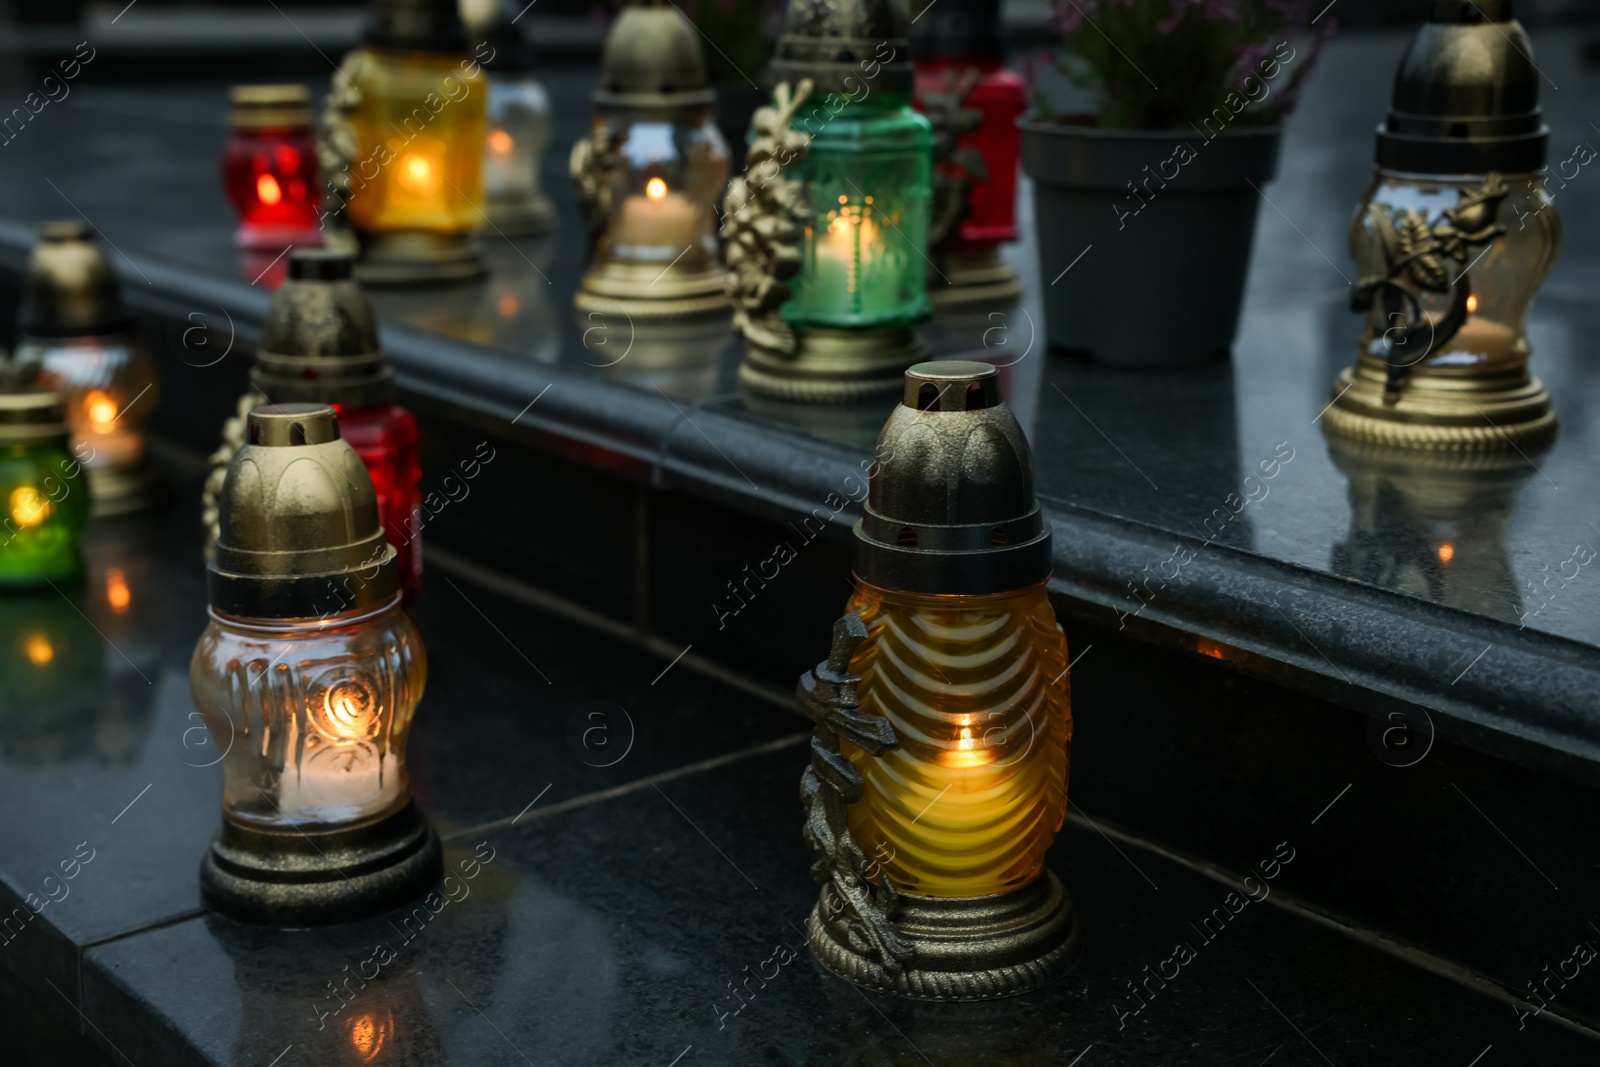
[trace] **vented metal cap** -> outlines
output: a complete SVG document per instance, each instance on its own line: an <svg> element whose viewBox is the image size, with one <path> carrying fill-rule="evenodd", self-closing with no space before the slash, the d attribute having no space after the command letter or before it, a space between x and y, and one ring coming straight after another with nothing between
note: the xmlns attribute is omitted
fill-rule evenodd
<svg viewBox="0 0 1600 1067"><path fill-rule="evenodd" d="M375 315L353 273L353 258L347 253L323 250L298 250L290 253L288 277L275 295L262 326L262 338L251 373L251 382L276 404L300 402L357 406L387 402L393 396L393 374L382 349Z"/></svg>
<svg viewBox="0 0 1600 1067"><path fill-rule="evenodd" d="M219 500L219 540L207 570L210 606L226 615L259 619L312 619L381 606L397 596L396 550L386 540L379 520L375 489L360 457L340 436L334 411L324 404L289 404L256 409L248 416L247 439L230 464Z"/></svg>
<svg viewBox="0 0 1600 1067"><path fill-rule="evenodd" d="M18 315L18 329L20 336L39 338L76 337L117 333L130 328L133 319L120 299L119 283L95 237L95 230L86 222L75 219L45 222L38 228L38 240L30 254Z"/></svg>
<svg viewBox="0 0 1600 1067"><path fill-rule="evenodd" d="M458 8L458 0L376 0L364 39L365 44L382 48L453 53L464 53L468 45Z"/></svg>
<svg viewBox="0 0 1600 1067"><path fill-rule="evenodd" d="M699 33L677 7L664 0L635 0L618 15L607 35L602 54L600 84L592 96L597 105L612 107L679 107L709 105L714 101Z"/></svg>
<svg viewBox="0 0 1600 1067"><path fill-rule="evenodd" d="M1385 170L1432 175L1534 172L1545 165L1549 132L1539 106L1539 75L1527 34L1514 16L1512 0L1436 0L1431 14L1407 49L1396 75L1392 104L1386 121L1377 131L1376 163Z"/></svg>
<svg viewBox="0 0 1600 1067"><path fill-rule="evenodd" d="M905 372L905 393L880 434L864 517L855 527L854 571L862 579L879 587L917 593L977 595L1023 588L1048 578L1051 568L1051 531L1034 497L1031 452L1020 425L1000 396L998 371L992 365L962 361L936 361L916 365Z"/></svg>
<svg viewBox="0 0 1600 1067"><path fill-rule="evenodd" d="M894 0L789 0L778 45L767 75L768 83L795 83L810 77L818 94L833 92L859 94L867 84L874 89L894 93L911 93L914 82L906 20Z"/></svg>

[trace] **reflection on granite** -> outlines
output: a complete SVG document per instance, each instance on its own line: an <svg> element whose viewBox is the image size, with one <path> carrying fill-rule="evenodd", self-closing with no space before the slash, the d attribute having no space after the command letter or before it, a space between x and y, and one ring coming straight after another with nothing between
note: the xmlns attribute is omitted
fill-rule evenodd
<svg viewBox="0 0 1600 1067"><path fill-rule="evenodd" d="M266 931L204 916L92 949L87 953L86 1010L112 1043L148 1049L159 1062L322 1064L347 1062L600 1065L927 1064L999 1067L1138 1065L1467 1063L1491 1043L1507 1062L1571 1065L1593 1062L1593 1037L1538 1019L1522 1031L1508 1006L1271 903L1245 904L1229 879L1209 877L1125 839L1115 846L1083 822L1070 822L1051 853L1051 865L1071 891L1086 927L1086 951L1077 969L1038 993L991 1004L925 1004L864 993L822 972L805 949L802 924L814 899L795 788L805 749L797 744L668 783L653 785L459 841L445 857L455 876L452 898L345 926L311 931ZM1296 892L1296 858L1330 847L1307 810L1282 813L1281 843L1262 841L1261 854L1291 857L1269 884L1269 897ZM1172 968L1175 942L1191 947L1190 962Z"/></svg>
<svg viewBox="0 0 1600 1067"><path fill-rule="evenodd" d="M1336 573L1332 561L1352 526L1349 481L1328 457L1319 420L1334 378L1354 353L1362 323L1347 307L1352 271L1345 245L1348 220L1370 173L1372 130L1385 111L1393 72L1409 32L1382 33L1335 39L1287 129L1279 176L1265 191L1241 330L1232 361L1171 372L1121 372L1045 353L1040 297L1053 280L1038 277L1029 183L1020 186L1019 217L1025 243L1003 250L1022 275L1025 297L1018 307L934 318L920 328L936 353L985 359L1006 366L1006 393L1034 444L1040 494L1047 506L1129 519L1191 544L1241 550L1326 575L1383 585L1381 580ZM621 331L616 322L597 323L574 314L570 300L583 266L584 242L565 172L565 149L586 130L592 71L555 67L542 73L555 105L556 134L541 165L565 225L545 238L513 242L487 231L483 240L496 272L475 286L374 295L388 325L441 334L480 345L469 358L509 368L536 364L714 408L772 430L793 449L834 456L836 442L865 453L882 423L887 406L804 411L745 400L732 387L739 346L728 334L639 339L619 362L611 346ZM7 217L29 222L70 212L64 193L122 250L204 273L256 281L230 246L232 219L215 175L226 113L222 86L85 86L42 118L0 163L8 188ZM1600 423L1588 409L1600 373L1584 343L1600 329L1600 243L1589 223L1600 196L1585 194L1581 175L1558 193L1568 226L1567 242L1531 318L1534 370L1550 388L1562 426L1558 439L1504 516L1504 567L1458 573L1449 603L1505 621L1504 609L1566 560L1600 514L1583 514L1584 503L1600 497ZM1555 83L1574 86L1545 101L1555 159L1584 137L1596 90L1588 88L1575 34L1538 34L1541 68ZM1600 646L1600 602L1573 592L1526 619L1527 628ZM1214 539L1203 526L1280 447L1294 450L1294 462ZM1407 595L1432 600L1442 586L1416 581L1401 587ZM1094 248L1074 270L1107 270ZM510 380L475 366L473 382ZM1149 314L1162 314L1161 293L1151 293ZM126 121L140 107L148 121Z"/></svg>

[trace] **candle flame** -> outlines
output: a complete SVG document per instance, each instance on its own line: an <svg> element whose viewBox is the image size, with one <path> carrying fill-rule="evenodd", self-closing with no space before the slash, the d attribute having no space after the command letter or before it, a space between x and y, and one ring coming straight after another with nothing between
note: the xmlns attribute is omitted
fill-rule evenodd
<svg viewBox="0 0 1600 1067"><path fill-rule="evenodd" d="M12 517L18 525L24 528L36 526L46 518L50 511L50 502L40 495L34 487L25 485L15 488L10 495L9 504Z"/></svg>
<svg viewBox="0 0 1600 1067"><path fill-rule="evenodd" d="M271 206L279 204L282 199L282 191L276 178L271 173L263 173L258 176L256 183L256 191L259 199L264 205Z"/></svg>
<svg viewBox="0 0 1600 1067"><path fill-rule="evenodd" d="M94 433L107 433L118 418L119 410L117 402L106 392L97 389L91 391L86 395L83 406Z"/></svg>
<svg viewBox="0 0 1600 1067"><path fill-rule="evenodd" d="M440 183L440 176L433 160L423 153L414 152L406 155L400 160L399 179L401 185L414 192L427 195L437 191Z"/></svg>
<svg viewBox="0 0 1600 1067"><path fill-rule="evenodd" d="M960 739L958 745L959 749L964 750L973 750L974 744L971 734L971 729L967 727L962 727L960 734Z"/></svg>
<svg viewBox="0 0 1600 1067"><path fill-rule="evenodd" d="M648 180L645 189L647 197L651 200L660 200L666 196L668 189L666 182L661 177L653 177Z"/></svg>
<svg viewBox="0 0 1600 1067"><path fill-rule="evenodd" d="M490 133L487 140L490 150L497 155L508 155L512 150L514 144L513 139L509 133L502 129L496 129Z"/></svg>
<svg viewBox="0 0 1600 1067"><path fill-rule="evenodd" d="M1448 563L1453 559L1454 553L1453 545L1449 542L1443 542L1438 549L1438 557L1441 563Z"/></svg>
<svg viewBox="0 0 1600 1067"><path fill-rule="evenodd" d="M1479 302L1475 294L1468 296L1466 303L1466 308L1469 313L1473 313L1477 310Z"/></svg>
<svg viewBox="0 0 1600 1067"><path fill-rule="evenodd" d="M55 651L52 644L47 636L41 633L35 633L30 635L25 639L23 649L28 660L36 667L42 667L47 665L54 659Z"/></svg>
<svg viewBox="0 0 1600 1067"><path fill-rule="evenodd" d="M125 614L131 602L131 594L124 574L119 568L108 568L106 575L106 600L114 613L120 615Z"/></svg>

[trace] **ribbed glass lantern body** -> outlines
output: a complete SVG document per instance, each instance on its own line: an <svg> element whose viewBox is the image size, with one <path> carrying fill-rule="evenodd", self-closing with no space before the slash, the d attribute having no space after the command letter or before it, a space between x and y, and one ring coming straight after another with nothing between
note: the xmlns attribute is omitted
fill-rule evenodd
<svg viewBox="0 0 1600 1067"><path fill-rule="evenodd" d="M1484 245L1468 246L1465 263L1435 255L1440 283L1455 282L1465 269L1471 284L1467 321L1457 333L1418 363L1419 367L1489 372L1520 368L1526 364L1530 353L1525 324L1538 290L1559 252L1561 225L1542 173L1505 176L1509 190L1492 220L1506 232ZM1386 274L1385 245L1370 215L1375 204L1398 234L1437 224L1446 210L1456 208L1463 192L1482 186L1485 174L1446 178L1396 175L1379 169L1360 203L1350 225L1350 250L1362 277ZM1368 313L1361 351L1382 360L1385 338L1396 339L1402 321L1379 300ZM1409 290L1424 313L1435 322L1443 318L1451 302L1450 292L1431 292L1412 284Z"/></svg>
<svg viewBox="0 0 1600 1067"><path fill-rule="evenodd" d="M479 229L483 224L478 205L483 201L483 157L488 93L484 76L462 55L366 48L344 64L347 71L353 70L360 102L349 118L357 140L357 154L350 164L352 193L346 209L351 226L368 233L417 230L453 233Z"/></svg>
<svg viewBox="0 0 1600 1067"><path fill-rule="evenodd" d="M785 320L797 327L842 329L905 327L928 316L930 309L926 289L933 136L927 118L909 108L910 95L880 92L830 111L826 97L797 113L792 126L813 133L808 154L791 168L793 176L804 181L812 215L802 242L802 267L792 284L792 297L780 309Z"/></svg>
<svg viewBox="0 0 1600 1067"><path fill-rule="evenodd" d="M222 758L224 773L223 809L226 818L245 827L270 830L340 827L375 821L402 808L411 797L405 757L409 729L426 681L426 655L417 630L394 600L375 612L334 614L325 619L251 620L228 617L215 612L194 651L190 677L193 699ZM331 582L327 597L331 608L345 602Z"/></svg>
<svg viewBox="0 0 1600 1067"><path fill-rule="evenodd" d="M1067 646L1042 583L1012 592L975 596L915 594L882 589L859 581L848 609L860 613L870 635L857 651L849 670L859 678L860 712L887 718L901 743L875 758L845 741L840 747L864 779L864 796L848 808L851 836L897 890L920 897L977 897L1015 889L1035 880L1064 817L1072 725L1066 669Z"/></svg>
<svg viewBox="0 0 1600 1067"><path fill-rule="evenodd" d="M77 462L58 441L19 443L0 442L0 587L39 586L78 575L82 568L79 546L88 518L90 502L88 483Z"/></svg>

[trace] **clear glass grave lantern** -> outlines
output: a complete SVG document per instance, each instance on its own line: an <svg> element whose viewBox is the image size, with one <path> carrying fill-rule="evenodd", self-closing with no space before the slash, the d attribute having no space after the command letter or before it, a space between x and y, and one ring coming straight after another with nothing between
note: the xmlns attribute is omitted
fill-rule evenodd
<svg viewBox="0 0 1600 1067"><path fill-rule="evenodd" d="M963 308L1011 302L1021 295L1017 272L999 255L999 246L1018 237L1015 212L1021 136L1015 122L1026 107L1027 91L1021 77L1004 67L1004 36L999 4L989 0L942 0L919 16L912 37L919 108L967 88L964 96L950 106L972 113L970 123L954 138L952 158L939 160L939 168L964 199L951 207L953 222L932 250L937 269L929 274L930 297L937 308Z"/></svg>
<svg viewBox="0 0 1600 1067"><path fill-rule="evenodd" d="M488 77L489 90L483 163L485 212L494 231L509 236L540 234L556 228L556 209L541 188L541 158L551 138L550 102L544 86L533 74L528 44L515 24L506 0L461 0L462 17L470 36L482 43L474 51Z"/></svg>
<svg viewBox="0 0 1600 1067"><path fill-rule="evenodd" d="M478 61L470 55L455 0L377 0L363 45L348 54L332 82L319 147L324 174L334 195L332 205L360 241L359 275L368 284L401 286L476 279L488 271L475 232L484 226L483 159L488 87Z"/></svg>
<svg viewBox="0 0 1600 1067"><path fill-rule="evenodd" d="M830 658L800 680L800 705L817 725L811 766L801 782L815 880L823 887L807 931L813 953L833 973L880 992L925 999L974 1000L1025 993L1061 973L1075 959L1080 937L1073 905L1043 860L1065 816L1071 733L1067 646L1045 591L1051 567L1051 532L1033 496L1031 458L1023 431L1000 397L997 369L985 364L941 360L906 371L903 396L877 442L864 518L855 526L855 594L836 629Z"/></svg>
<svg viewBox="0 0 1600 1067"><path fill-rule="evenodd" d="M621 12L608 32L602 57L600 85L593 94L594 130L574 147L569 165L590 225L594 257L575 298L578 309L641 318L666 318L716 313L728 306L716 237L718 203L732 167L728 149L714 120L715 93L710 87L699 33L668 0L635 0Z"/></svg>
<svg viewBox="0 0 1600 1067"><path fill-rule="evenodd" d="M790 128L809 134L809 146L782 174L803 184L807 219L799 245L800 263L780 315L798 337L798 350L788 354L750 343L740 381L756 392L799 400L850 401L897 391L903 370L925 353L910 327L930 314L926 280L933 169L933 135L928 119L911 108L913 77L904 16L891 0L791 0L767 81L795 88L808 79L813 89L792 115Z"/></svg>
<svg viewBox="0 0 1600 1067"><path fill-rule="evenodd" d="M88 478L68 449L68 429L61 397L53 391L36 389L14 373L21 368L0 363L6 381L0 383L0 589L45 585L76 577L82 570L80 543L90 510ZM27 654L37 665L47 663L53 656L48 643L34 643Z"/></svg>
<svg viewBox="0 0 1600 1067"><path fill-rule="evenodd" d="M17 361L38 365L41 383L62 393L72 434L73 451L87 470L94 515L115 515L139 510L158 502L164 496L165 482L147 454L144 428L160 397L155 365L133 334L134 319L121 302L118 282L89 225L79 220L42 223L28 266L18 320Z"/></svg>
<svg viewBox="0 0 1600 1067"><path fill-rule="evenodd" d="M220 536L207 572L211 620L195 648L190 675L194 702L223 761L223 823L201 867L202 900L212 909L242 921L292 926L344 921L393 907L419 894L441 875L438 838L412 803L405 756L408 733L426 678L425 648L401 606L394 551L379 526L376 495L360 458L340 436L335 413L323 404L288 404L250 412L246 443L233 459L220 498Z"/></svg>
<svg viewBox="0 0 1600 1067"><path fill-rule="evenodd" d="M308 90L303 84L241 85L230 89L230 133L224 152L223 174L227 196L241 217L235 236L235 245L249 250L277 250L291 246L315 246L321 243L318 215L321 194Z"/></svg>
<svg viewBox="0 0 1600 1067"><path fill-rule="evenodd" d="M1526 34L1513 16L1511 0L1439 0L1399 65L1389 117L1378 130L1375 174L1351 222L1350 245L1359 273L1352 303L1367 316L1356 363L1336 380L1324 426L1332 434L1389 445L1455 451L1504 450L1551 436L1556 426L1547 391L1528 371L1527 317L1538 289L1556 257L1561 229L1545 168L1548 132L1540 114L1538 74Z"/></svg>

